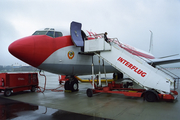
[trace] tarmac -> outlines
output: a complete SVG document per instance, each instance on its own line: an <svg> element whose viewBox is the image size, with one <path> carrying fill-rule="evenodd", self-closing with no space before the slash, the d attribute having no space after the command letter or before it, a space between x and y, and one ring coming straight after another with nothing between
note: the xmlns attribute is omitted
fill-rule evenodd
<svg viewBox="0 0 180 120"><path fill-rule="evenodd" d="M60 120L58 119L67 120L106 120L110 119L121 120L180 120L180 108L179 95L176 101L170 102L165 101L153 102L149 102L145 101L141 98L129 97L119 94L112 94L104 93L94 94L93 97L87 97L86 92L87 89L92 87L90 83L79 83L79 91L70 93L62 91L56 92L50 90L46 90L44 93L38 92L33 93L29 91L25 91L17 93L13 93L10 97L4 97L3 93L0 93L0 115L1 113L0 119L3 120L9 119L16 120L22 119L31 120ZM47 89L51 89L55 88L60 86L57 80L57 74L56 77L49 75L47 78ZM42 86L44 82L42 77L39 77L40 81L40 85ZM176 91L180 93L180 88ZM59 88L62 90L64 88Z"/></svg>

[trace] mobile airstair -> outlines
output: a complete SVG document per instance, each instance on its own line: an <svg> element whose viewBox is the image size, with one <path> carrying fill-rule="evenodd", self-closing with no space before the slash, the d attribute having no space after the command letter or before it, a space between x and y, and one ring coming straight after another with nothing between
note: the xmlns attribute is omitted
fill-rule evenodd
<svg viewBox="0 0 180 120"><path fill-rule="evenodd" d="M147 101L152 102L161 99L172 100L176 99L178 94L175 90L176 86L176 81L171 75L167 74L156 68L152 66L145 60L138 56L139 52L134 54L131 52L135 52L135 51L121 43L116 39L109 39L109 43L105 42L104 37L103 39L103 34L98 34L98 35L94 37L97 39L83 41L84 43L84 52L87 53L92 53L92 52L104 60L119 71L124 74L125 74L132 80L142 87L144 88L142 89L123 88L123 84L116 84L115 82L109 83L108 82L108 86L103 87L99 87L93 83L93 88L91 89L87 89L87 96L91 98L93 94L102 92L105 93L118 93L126 95L124 96L144 97ZM92 65L92 74L93 72L93 63Z"/></svg>
<svg viewBox="0 0 180 120"><path fill-rule="evenodd" d="M131 48L128 48L122 44L116 39L111 39L109 43L105 42L103 37L98 39L90 40L85 41L84 52L93 52L100 57L110 64L112 66L121 72L121 73L125 74L132 80L144 88L143 93L148 92L152 94L155 94L155 96L158 96L158 94L165 96L169 96L171 100L172 99L176 98L177 93L175 90L175 85L176 81L174 78L158 69L157 69L152 66L146 61L140 57L132 54ZM104 90L109 92L110 88L105 88L107 90ZM142 96L142 90L141 92L137 93ZM95 91L93 92L98 92L99 90ZM137 95L136 92L135 95ZM150 94L149 97L151 96Z"/></svg>

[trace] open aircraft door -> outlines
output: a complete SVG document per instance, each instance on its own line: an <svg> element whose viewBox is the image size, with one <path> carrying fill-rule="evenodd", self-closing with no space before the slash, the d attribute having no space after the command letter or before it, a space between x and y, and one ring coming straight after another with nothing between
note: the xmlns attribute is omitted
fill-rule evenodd
<svg viewBox="0 0 180 120"><path fill-rule="evenodd" d="M81 30L81 28L82 24L77 22L73 22L75 21L71 22L70 31L71 36L72 40L77 47L84 47L84 40L86 37L85 33Z"/></svg>

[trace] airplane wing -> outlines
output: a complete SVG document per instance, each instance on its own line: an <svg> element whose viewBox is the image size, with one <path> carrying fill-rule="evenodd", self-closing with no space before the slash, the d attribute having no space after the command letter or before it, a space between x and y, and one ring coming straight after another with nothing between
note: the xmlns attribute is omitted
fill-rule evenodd
<svg viewBox="0 0 180 120"><path fill-rule="evenodd" d="M178 58L174 59L163 59L165 60L160 59L156 59L152 60L152 62L147 62L150 64L152 64L152 66L161 65L167 64L180 62L180 59L176 59ZM153 64L151 63L153 62Z"/></svg>

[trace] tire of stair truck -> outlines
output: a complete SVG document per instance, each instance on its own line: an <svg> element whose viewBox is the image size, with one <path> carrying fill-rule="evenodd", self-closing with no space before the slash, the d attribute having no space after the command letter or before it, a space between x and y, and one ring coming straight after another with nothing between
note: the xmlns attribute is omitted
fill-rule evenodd
<svg viewBox="0 0 180 120"><path fill-rule="evenodd" d="M122 86L125 88L129 88L129 86L133 86L133 83L131 82L125 82L127 83Z"/></svg>
<svg viewBox="0 0 180 120"><path fill-rule="evenodd" d="M88 88L86 92L86 93L88 97L92 97L93 96L93 92L92 89Z"/></svg>
<svg viewBox="0 0 180 120"><path fill-rule="evenodd" d="M9 97L12 93L10 89L8 89L4 91L4 96Z"/></svg>
<svg viewBox="0 0 180 120"><path fill-rule="evenodd" d="M118 79L122 79L123 77L123 73L118 73Z"/></svg>
<svg viewBox="0 0 180 120"><path fill-rule="evenodd" d="M70 84L70 89L72 92L77 91L78 91L78 81L72 81Z"/></svg>
<svg viewBox="0 0 180 120"><path fill-rule="evenodd" d="M114 79L118 78L116 79L122 79L123 77L123 73L113 73L113 79ZM116 76L117 76L118 77L116 77Z"/></svg>
<svg viewBox="0 0 180 120"><path fill-rule="evenodd" d="M31 92L35 92L36 90L36 86L32 86L31 88Z"/></svg>
<svg viewBox="0 0 180 120"><path fill-rule="evenodd" d="M64 88L66 90L70 90L70 81L68 80L69 81L65 81Z"/></svg>
<svg viewBox="0 0 180 120"><path fill-rule="evenodd" d="M149 90L144 93L146 101L151 102L155 102L159 100L158 94L153 90Z"/></svg>

